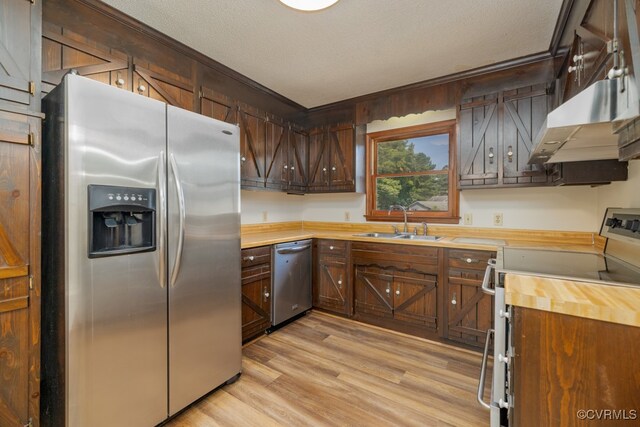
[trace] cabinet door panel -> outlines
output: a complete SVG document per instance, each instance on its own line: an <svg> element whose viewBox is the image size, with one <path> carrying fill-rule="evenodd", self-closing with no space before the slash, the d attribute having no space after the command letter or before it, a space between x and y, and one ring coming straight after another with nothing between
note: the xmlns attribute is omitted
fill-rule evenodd
<svg viewBox="0 0 640 427"><path fill-rule="evenodd" d="M265 178L267 188L285 189L288 187L289 177L288 140L288 130L283 123L274 119L270 119L266 124L266 137L265 160L266 167Z"/></svg>
<svg viewBox="0 0 640 427"><path fill-rule="evenodd" d="M269 264L261 265L242 269L242 332L243 340L250 338L266 330L271 325L271 274Z"/></svg>
<svg viewBox="0 0 640 427"><path fill-rule="evenodd" d="M357 266L355 272L355 310L362 313L373 314L382 317L393 318L393 296L392 292L393 276L391 272L374 267L362 266Z"/></svg>
<svg viewBox="0 0 640 427"><path fill-rule="evenodd" d="M355 131L353 126L342 126L329 129L328 133L328 137L330 145L330 159L329 163L330 169L330 183L331 187L337 190L347 190L353 185L354 149L354 145Z"/></svg>
<svg viewBox="0 0 640 427"><path fill-rule="evenodd" d="M542 165L529 165L528 160L531 153L534 138L545 120L548 112L548 97L545 85L540 85L535 87L529 87L507 92L504 95L503 149L502 156L504 168L503 179L503 184L511 184L539 182L543 183L547 181L546 173Z"/></svg>
<svg viewBox="0 0 640 427"><path fill-rule="evenodd" d="M448 316L447 327L447 334L448 338L478 347L483 347L487 329L491 328L493 316L492 298L481 290L481 286L484 272L477 270L450 269L448 273L447 300L445 304Z"/></svg>
<svg viewBox="0 0 640 427"><path fill-rule="evenodd" d="M394 319L425 326L430 329L437 330L437 304L436 277L419 273L405 272L396 272L394 275L393 290L394 298Z"/></svg>
<svg viewBox="0 0 640 427"><path fill-rule="evenodd" d="M308 179L309 161L308 157L309 151L309 135L303 132L295 129L290 129L288 134L289 136L289 153L288 157L289 161L289 170L290 176L289 189L304 191L306 190Z"/></svg>
<svg viewBox="0 0 640 427"><path fill-rule="evenodd" d="M239 114L241 133L240 151L241 159L241 179L243 187L264 187L265 182L264 178L265 160L266 118L256 112L250 112L245 109L241 108Z"/></svg>
<svg viewBox="0 0 640 427"><path fill-rule="evenodd" d="M42 93L47 93L60 83L65 74L74 69L81 75L107 84L125 89L131 90L131 80L129 70L129 61L126 54L99 44L87 38L70 31L45 23L43 27L42 56Z"/></svg>
<svg viewBox="0 0 640 427"><path fill-rule="evenodd" d="M348 285L347 266L344 258L340 258L324 256L319 259L318 266L318 272L316 298L314 305L324 308L340 312L344 314L348 314Z"/></svg>
<svg viewBox="0 0 640 427"><path fill-rule="evenodd" d="M237 105L232 99L205 87L201 87L201 114L219 120L233 124L238 124L237 113Z"/></svg>
<svg viewBox="0 0 640 427"><path fill-rule="evenodd" d="M141 95L164 102L170 105L182 108L190 111L194 111L194 86L192 81L188 78L174 73L156 65L136 59L134 59L133 72L133 91Z"/></svg>
<svg viewBox="0 0 640 427"><path fill-rule="evenodd" d="M35 86L30 85L31 81L35 85L39 75L39 70L33 70L33 63L32 52L39 50L40 44L38 35L32 33L32 21L36 14L35 5L26 0L5 0L0 3L0 101L4 100L22 107L27 107L34 111L39 111L39 106L35 105L36 99L31 95Z"/></svg>
<svg viewBox="0 0 640 427"><path fill-rule="evenodd" d="M460 133L459 138L460 164L459 175L460 187L476 185L490 185L498 183L498 140L499 136L498 107L498 99L494 94L485 97L475 98L462 105L459 112Z"/></svg>
<svg viewBox="0 0 640 427"><path fill-rule="evenodd" d="M322 129L315 129L309 132L309 166L310 170L308 186L310 192L315 192L328 191L330 183L330 146L326 131Z"/></svg>

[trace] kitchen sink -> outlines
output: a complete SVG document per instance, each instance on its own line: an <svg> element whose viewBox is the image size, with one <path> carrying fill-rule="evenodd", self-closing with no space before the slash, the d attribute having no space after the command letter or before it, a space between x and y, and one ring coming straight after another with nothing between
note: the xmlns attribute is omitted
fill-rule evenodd
<svg viewBox="0 0 640 427"><path fill-rule="evenodd" d="M413 240L432 241L436 241L440 240L444 238L443 236L431 236L408 234L410 235L400 235L399 238Z"/></svg>
<svg viewBox="0 0 640 427"><path fill-rule="evenodd" d="M356 234L353 236L364 237L385 238L396 238L401 237L401 235L393 233L383 233L371 232L373 233L368 233Z"/></svg>

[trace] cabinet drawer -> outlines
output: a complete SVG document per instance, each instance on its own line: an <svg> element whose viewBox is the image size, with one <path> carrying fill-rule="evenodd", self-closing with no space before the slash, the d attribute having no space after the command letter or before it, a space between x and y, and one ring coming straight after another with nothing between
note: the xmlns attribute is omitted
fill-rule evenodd
<svg viewBox="0 0 640 427"><path fill-rule="evenodd" d="M465 269L484 270L487 266L487 262L490 258L495 257L495 253L485 251L463 250L449 250L448 255L448 263L449 267L461 268Z"/></svg>
<svg viewBox="0 0 640 427"><path fill-rule="evenodd" d="M321 255L345 256L347 252L347 246L348 242L340 240L327 240L323 239L318 241L318 250Z"/></svg>
<svg viewBox="0 0 640 427"><path fill-rule="evenodd" d="M251 248L242 250L241 261L242 259L242 267L245 267L262 264L271 262L271 246L262 246L264 247Z"/></svg>

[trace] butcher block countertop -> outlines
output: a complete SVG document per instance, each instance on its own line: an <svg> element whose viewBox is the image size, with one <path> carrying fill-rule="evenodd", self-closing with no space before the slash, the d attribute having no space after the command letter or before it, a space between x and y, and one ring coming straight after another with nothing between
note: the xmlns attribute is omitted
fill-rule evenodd
<svg viewBox="0 0 640 427"><path fill-rule="evenodd" d="M286 222L278 223L247 225L242 227L241 245L242 249L313 238L425 246L497 251L502 245L488 243L466 243L453 240L461 237L474 239L503 240L508 247L520 247L543 248L559 250L573 250L587 252L601 252L605 241L593 233L578 232L563 232L496 229L430 225L428 234L445 237L437 241L424 241L404 239L355 236L355 235L370 232L392 232L391 224L332 223L328 222Z"/></svg>
<svg viewBox="0 0 640 427"><path fill-rule="evenodd" d="M522 307L592 319L633 326L640 327L640 287L619 286L611 285L515 274L507 274L505 278L505 299L507 304Z"/></svg>

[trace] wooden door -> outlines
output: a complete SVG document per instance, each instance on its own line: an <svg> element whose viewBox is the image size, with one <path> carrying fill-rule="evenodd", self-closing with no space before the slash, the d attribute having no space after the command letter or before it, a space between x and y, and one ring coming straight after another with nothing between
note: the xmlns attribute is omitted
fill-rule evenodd
<svg viewBox="0 0 640 427"><path fill-rule="evenodd" d="M344 125L329 128L327 136L329 140L330 148L329 166L330 172L330 185L332 190L341 191L352 191L354 184L354 174L355 130L352 125Z"/></svg>
<svg viewBox="0 0 640 427"><path fill-rule="evenodd" d="M195 90L192 76L182 76L152 63L134 57L133 62L132 83L134 92L166 103L170 105L182 108L191 111L195 111L194 104L194 94Z"/></svg>
<svg viewBox="0 0 640 427"><path fill-rule="evenodd" d="M379 318L393 318L393 295L392 291L393 281L393 272L381 269L374 266L368 266L358 265L355 269L355 281L354 285L355 295L355 312L360 313L373 315Z"/></svg>
<svg viewBox="0 0 640 427"><path fill-rule="evenodd" d="M288 184L289 190L298 191L302 192L306 191L308 180L309 160L308 156L309 152L309 135L298 129L290 127L288 131L288 143L289 175L290 179Z"/></svg>
<svg viewBox="0 0 640 427"><path fill-rule="evenodd" d="M316 128L309 131L309 169L308 192L319 192L328 191L330 186L330 145L326 129L320 128Z"/></svg>
<svg viewBox="0 0 640 427"><path fill-rule="evenodd" d="M203 115L232 124L238 124L237 111L237 104L234 100L211 89L205 87L201 87L200 94L200 111Z"/></svg>
<svg viewBox="0 0 640 427"><path fill-rule="evenodd" d="M42 44L42 92L47 93L60 83L64 75L73 69L77 71L79 75L127 90L132 90L131 77L129 66L129 59L126 53L112 49L71 31L46 23L43 25Z"/></svg>
<svg viewBox="0 0 640 427"><path fill-rule="evenodd" d="M265 184L267 188L270 188L283 190L287 189L290 177L289 167L288 132L288 127L282 120L275 117L270 117L266 124L265 159L266 168L265 177Z"/></svg>
<svg viewBox="0 0 640 427"><path fill-rule="evenodd" d="M444 295L447 318L445 334L447 338L479 348L483 346L487 330L491 328L493 323L493 298L482 291L481 286L488 259L496 255L489 252L456 250L448 250L447 263L447 278Z"/></svg>
<svg viewBox="0 0 640 427"><path fill-rule="evenodd" d="M40 306L30 307L30 274L38 272L30 268L31 251L35 250L38 229L30 226L31 215L37 215L39 207L32 185L39 186L37 164L33 164L30 144L39 134L37 119L10 113L0 112L0 196L0 379L0 425L10 427L25 426L31 417L37 419L38 399L39 391L37 387L39 374L39 315L34 310ZM36 394L31 396L30 389Z"/></svg>
<svg viewBox="0 0 640 427"><path fill-rule="evenodd" d="M266 116L258 111L245 105L241 105L239 111L240 137L241 173L241 182L243 188L264 188L265 184L265 160L266 138Z"/></svg>
<svg viewBox="0 0 640 427"><path fill-rule="evenodd" d="M458 138L459 162L459 184L461 188L479 185L498 185L498 153L499 145L498 94L492 94L464 100L458 110L458 116L459 134Z"/></svg>
<svg viewBox="0 0 640 427"><path fill-rule="evenodd" d="M242 270L242 337L243 341L251 338L265 331L271 325L271 276L270 265L267 263L244 268Z"/></svg>
<svg viewBox="0 0 640 427"><path fill-rule="evenodd" d="M314 306L325 309L348 315L350 311L348 281L348 266L344 257L321 256L318 261L316 287L314 294Z"/></svg>
<svg viewBox="0 0 640 427"><path fill-rule="evenodd" d="M40 87L40 37L41 5L28 0L3 0L0 4L0 105L21 110L40 111L40 97L36 95Z"/></svg>
<svg viewBox="0 0 640 427"><path fill-rule="evenodd" d="M545 120L549 111L550 98L545 84L535 86L531 86L504 92L503 97L504 118L502 130L502 143L503 185L515 184L546 183L547 179L546 170L540 165L529 165L528 161L532 149L533 141Z"/></svg>
<svg viewBox="0 0 640 427"><path fill-rule="evenodd" d="M398 271L394 273L393 284L393 293L394 319L422 326L437 332L437 277L431 275L406 271Z"/></svg>

